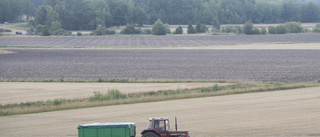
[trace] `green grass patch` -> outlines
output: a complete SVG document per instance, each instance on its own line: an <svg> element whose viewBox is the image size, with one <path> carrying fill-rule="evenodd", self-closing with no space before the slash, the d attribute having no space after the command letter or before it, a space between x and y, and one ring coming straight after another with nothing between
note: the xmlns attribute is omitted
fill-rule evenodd
<svg viewBox="0 0 320 137"><path fill-rule="evenodd" d="M127 94L122 94L119 90L115 89L110 89L107 93L103 93L99 91L93 92L93 95L87 98L77 99L57 99L46 101L29 102L25 103L0 105L0 116L7 116L21 114L37 113L44 112L83 108L114 105L129 104L150 102L172 100L194 98L200 98L202 97L217 96L250 93L261 92L267 92L272 91L293 89L320 86L320 80L315 82L301 83L290 83L268 82L239 82L232 85L224 86L220 86L217 84L212 85L211 87L192 89L185 89L167 90L150 92L146 92Z"/></svg>

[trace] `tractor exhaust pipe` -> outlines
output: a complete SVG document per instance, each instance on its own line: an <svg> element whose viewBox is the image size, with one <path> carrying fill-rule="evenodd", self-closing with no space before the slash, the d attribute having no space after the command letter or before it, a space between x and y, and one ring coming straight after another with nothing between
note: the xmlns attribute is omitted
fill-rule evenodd
<svg viewBox="0 0 320 137"><path fill-rule="evenodd" d="M175 128L177 132L177 117L175 117Z"/></svg>

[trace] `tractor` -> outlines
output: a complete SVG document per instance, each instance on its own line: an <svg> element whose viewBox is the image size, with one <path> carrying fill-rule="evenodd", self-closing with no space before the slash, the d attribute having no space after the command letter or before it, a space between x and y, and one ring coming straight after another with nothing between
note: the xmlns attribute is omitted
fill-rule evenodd
<svg viewBox="0 0 320 137"><path fill-rule="evenodd" d="M141 133L142 137L189 137L189 135L188 131L177 131L177 118L175 118L175 125L176 131L174 131L170 130L169 122L169 118L149 118L149 121L148 128L142 131Z"/></svg>

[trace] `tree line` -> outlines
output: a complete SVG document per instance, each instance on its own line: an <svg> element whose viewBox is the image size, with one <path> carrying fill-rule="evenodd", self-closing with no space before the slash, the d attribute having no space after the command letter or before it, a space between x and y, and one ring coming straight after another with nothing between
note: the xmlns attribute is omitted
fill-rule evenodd
<svg viewBox="0 0 320 137"><path fill-rule="evenodd" d="M25 15L34 17L34 28L38 25L47 25L50 29L53 22L59 22L62 28L68 30L94 30L100 25L104 27L127 25L140 26L144 24L154 24L159 18L163 23L172 24L189 24L190 21L193 24L199 23L208 25L227 24L242 24L248 21L254 23L270 23L299 22L320 22L320 6L313 1L299 0L211 0L30 0L0 0L0 22L12 22L20 18Z"/></svg>

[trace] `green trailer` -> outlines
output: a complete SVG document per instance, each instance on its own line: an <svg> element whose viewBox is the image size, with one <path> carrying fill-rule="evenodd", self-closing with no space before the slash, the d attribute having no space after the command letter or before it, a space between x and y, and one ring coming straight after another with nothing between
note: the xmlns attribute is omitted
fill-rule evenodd
<svg viewBox="0 0 320 137"><path fill-rule="evenodd" d="M94 123L92 124L78 125L78 137L135 137L136 135L136 125L133 123Z"/></svg>

